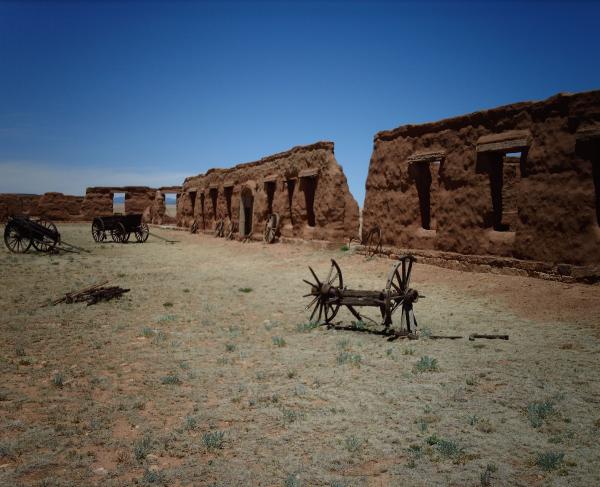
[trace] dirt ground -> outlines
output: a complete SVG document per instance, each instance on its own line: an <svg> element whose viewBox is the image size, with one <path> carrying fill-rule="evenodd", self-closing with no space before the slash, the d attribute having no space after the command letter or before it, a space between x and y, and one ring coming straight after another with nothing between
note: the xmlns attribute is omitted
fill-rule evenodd
<svg viewBox="0 0 600 487"><path fill-rule="evenodd" d="M311 326L305 309L309 265L324 276L333 257L340 263L348 288L383 289L391 260L367 259L348 250L314 250L309 246L246 244L173 231L152 230L179 241L173 245L151 236L146 244L94 244L87 224L59 224L64 240L90 248L92 254L10 254L6 248L0 249L0 485L64 486L69 485L357 486L600 485L600 390L598 372L600 345L600 288L501 275L469 273L416 264L411 284L427 297L415 304L421 339L388 341L370 326L353 332ZM105 279L132 290L121 299L90 306L74 304L40 307L65 293ZM510 341L432 340L426 335L466 335L473 333L509 333ZM346 326L354 320L346 310L336 317Z"/></svg>

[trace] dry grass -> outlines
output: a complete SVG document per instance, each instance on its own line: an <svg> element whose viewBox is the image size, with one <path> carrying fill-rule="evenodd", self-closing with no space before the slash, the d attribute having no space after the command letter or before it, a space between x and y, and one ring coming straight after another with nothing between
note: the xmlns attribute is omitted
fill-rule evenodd
<svg viewBox="0 0 600 487"><path fill-rule="evenodd" d="M65 240L94 250L91 255L13 255L0 250L0 371L0 485L251 485L423 485L599 485L598 366L600 309L599 288L495 275L469 274L417 264L412 283L428 297L414 306L420 325L435 334L510 333L510 341L427 340L389 342L375 334L314 328L304 311L308 265L325 275L331 256L339 261L349 288L382 289L390 260L367 260L351 252L282 245L244 244L178 232L168 234L181 242L171 245L151 237L145 245L92 244L88 225L59 225ZM54 297L104 279L132 290L120 300L90 306L78 304L39 308ZM339 318L349 325L353 317L341 311Z"/></svg>

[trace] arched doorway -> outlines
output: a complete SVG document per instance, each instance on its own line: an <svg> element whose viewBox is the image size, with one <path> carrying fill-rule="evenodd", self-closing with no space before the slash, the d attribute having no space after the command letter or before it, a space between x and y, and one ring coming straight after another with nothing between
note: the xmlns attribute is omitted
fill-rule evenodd
<svg viewBox="0 0 600 487"><path fill-rule="evenodd" d="M249 236L252 232L253 208L254 198L252 192L249 188L245 187L241 192L240 211L240 224L239 226L241 235L245 237Z"/></svg>

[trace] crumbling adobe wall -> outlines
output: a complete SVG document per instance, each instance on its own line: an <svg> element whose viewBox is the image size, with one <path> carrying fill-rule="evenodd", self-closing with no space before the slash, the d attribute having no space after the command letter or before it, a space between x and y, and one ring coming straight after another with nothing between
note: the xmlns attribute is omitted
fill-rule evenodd
<svg viewBox="0 0 600 487"><path fill-rule="evenodd" d="M156 189L142 186L127 186L123 187L90 187L86 189L86 194L81 207L86 219L92 219L97 216L109 216L113 214L113 197L115 193L124 193L125 197L124 210L126 214L135 213L143 213L148 214L147 209L153 205L156 193Z"/></svg>
<svg viewBox="0 0 600 487"><path fill-rule="evenodd" d="M57 192L49 192L41 196L38 201L38 215L47 217L52 220L63 221L80 221L86 219L81 211L81 207L84 197L80 196L65 195Z"/></svg>
<svg viewBox="0 0 600 487"><path fill-rule="evenodd" d="M166 199L167 194L177 194L177 202L181 191L181 186L170 186L168 187L162 187L157 189L151 206L146 209L145 218L146 220L156 224L175 224L177 220L176 217L171 216L166 213Z"/></svg>
<svg viewBox="0 0 600 487"><path fill-rule="evenodd" d="M195 218L201 230L211 231L214 227L216 220L229 218L240 225L246 214L239 209L243 201L252 201L252 233L255 238L261 238L269 210L269 201L271 193L271 211L279 214L281 218L281 236L308 239L335 241L344 241L358 233L359 219L358 205L349 191L346 178L341 167L334 158L334 144L330 142L318 142L312 145L295 147L291 150L266 157L254 162L240 164L229 169L211 169L205 174L186 178L177 207L177 225L190 226Z"/></svg>
<svg viewBox="0 0 600 487"><path fill-rule="evenodd" d="M35 217L45 217L52 220L61 221L80 221L84 218L81 212L81 205L83 201L83 197L79 196L65 195L61 193L54 192L51 192L39 195L0 194L0 221L5 221L9 215L15 215L20 214Z"/></svg>
<svg viewBox="0 0 600 487"><path fill-rule="evenodd" d="M38 214L38 202L40 198L40 195L22 194L16 194L7 193L3 194L0 194L0 222L5 222L10 215L28 215L33 216Z"/></svg>
<svg viewBox="0 0 600 487"><path fill-rule="evenodd" d="M363 233L375 225L381 226L385 245L403 248L435 249L466 254L488 254L551 262L587 264L600 262L599 193L600 90L577 94L560 94L541 102L524 102L421 125L408 125L376 134L366 187L366 196L363 214ZM429 229L423 229L424 195L429 187L431 216ZM515 152L521 153L517 166L509 167L512 161L505 156Z"/></svg>

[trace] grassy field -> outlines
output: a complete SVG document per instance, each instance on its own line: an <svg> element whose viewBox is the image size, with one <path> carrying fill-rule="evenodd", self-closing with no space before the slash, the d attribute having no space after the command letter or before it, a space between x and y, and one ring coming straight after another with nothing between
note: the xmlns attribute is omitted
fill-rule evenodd
<svg viewBox="0 0 600 487"><path fill-rule="evenodd" d="M92 254L16 255L0 249L0 486L130 485L295 486L527 486L600 485L600 390L598 372L600 345L600 287L558 283L503 275L466 273L417 264L411 283L426 296L414 306L421 330L421 339L391 341L367 331L344 331L312 326L304 309L308 266L325 275L332 257L341 265L348 288L382 289L392 260L365 258L342 250L314 250L307 246L246 244L179 232L159 232L180 242L172 244L151 237L146 244L93 244L88 225L61 224L63 239L90 249ZM121 299L90 306L74 304L40 307L62 294L105 279L132 290ZM467 334L472 333L510 333L510 341L431 340L427 334ZM344 311L337 318L350 325L352 316Z"/></svg>

